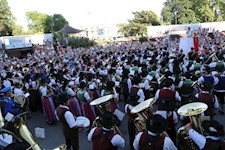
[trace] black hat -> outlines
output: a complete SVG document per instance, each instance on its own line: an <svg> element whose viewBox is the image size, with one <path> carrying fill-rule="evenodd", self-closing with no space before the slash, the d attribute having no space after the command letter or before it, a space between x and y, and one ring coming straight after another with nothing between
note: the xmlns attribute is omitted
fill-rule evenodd
<svg viewBox="0 0 225 150"><path fill-rule="evenodd" d="M214 120L208 121L210 120L207 120L202 122L202 126L205 131L205 132L209 134L209 136L213 136L217 137L224 136L224 132L223 125L218 122L219 121Z"/></svg>
<svg viewBox="0 0 225 150"><path fill-rule="evenodd" d="M160 115L158 114L154 114L156 115L153 115L151 119L147 121L147 129L152 132L155 133L159 134L160 133L161 133L166 130L167 130L168 127L167 120Z"/></svg>
<svg viewBox="0 0 225 150"><path fill-rule="evenodd" d="M119 122L119 119L116 117L118 116L116 116L111 112L108 111L103 114L99 116L99 123L104 127L108 129L110 129L111 128Z"/></svg>
<svg viewBox="0 0 225 150"><path fill-rule="evenodd" d="M86 87L87 87L87 86L86 82L82 81L80 83L80 88L82 88L82 89Z"/></svg>
<svg viewBox="0 0 225 150"><path fill-rule="evenodd" d="M59 104L63 104L67 102L69 99L69 97L67 93L63 93L61 94L60 94L58 98Z"/></svg>
<svg viewBox="0 0 225 150"><path fill-rule="evenodd" d="M204 82L200 84L200 88L204 91L210 91L212 89L213 85L211 83L207 82Z"/></svg>
<svg viewBox="0 0 225 150"><path fill-rule="evenodd" d="M169 78L167 78L163 80L162 83L163 87L171 87L173 83L173 79Z"/></svg>

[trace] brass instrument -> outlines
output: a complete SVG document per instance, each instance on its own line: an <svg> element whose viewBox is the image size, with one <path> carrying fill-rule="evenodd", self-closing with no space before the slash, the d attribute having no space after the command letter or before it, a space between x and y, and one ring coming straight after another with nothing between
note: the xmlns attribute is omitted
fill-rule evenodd
<svg viewBox="0 0 225 150"><path fill-rule="evenodd" d="M199 84L198 81L194 81L196 82L193 82L191 86L192 88L196 87L201 93L202 91L202 89L201 89Z"/></svg>
<svg viewBox="0 0 225 150"><path fill-rule="evenodd" d="M19 95L11 94L11 96L16 103L19 104L20 107L23 107L26 102L26 97L23 95Z"/></svg>
<svg viewBox="0 0 225 150"><path fill-rule="evenodd" d="M31 150L29 149L36 150L41 150L44 148L41 148L39 144L36 142L31 133L27 127L27 125L26 124L23 116L27 114L27 112L23 112L25 113L22 113L15 117L13 119L14 129L15 127L16 133L19 135L15 135L22 138L22 141L24 141L28 143L29 144L29 148L27 148L27 150ZM66 150L66 145L61 145L55 149L53 150ZM18 137L17 139L19 139Z"/></svg>
<svg viewBox="0 0 225 150"><path fill-rule="evenodd" d="M209 57L204 63L204 64L208 63L208 60L209 62L211 58L214 58L216 62L217 61L219 60L217 56L216 57L216 53L212 53Z"/></svg>
<svg viewBox="0 0 225 150"><path fill-rule="evenodd" d="M91 102L90 105L95 106L97 107L101 114L102 114L107 111L110 111L109 104L110 104L110 100L113 98L113 94L109 94L111 95L107 95L94 100L94 101ZM96 118L93 123L92 126L93 127L102 127L102 126L99 122L99 117L96 117ZM114 133L117 133L121 135L122 137L122 133L119 128L115 125L114 127L113 125L113 129Z"/></svg>
<svg viewBox="0 0 225 150"><path fill-rule="evenodd" d="M200 114L206 110L208 109L208 107L205 103L199 102L194 102L192 103L191 103L184 105L177 110L179 111L177 111L179 115L189 117L190 120L193 125L193 128L197 131L201 133L199 134L203 134L204 133L203 129L201 125L201 118ZM178 131L178 137L180 149L185 150L197 150L199 149L197 145L196 145L192 139L191 140L188 134L184 129L184 127L181 127Z"/></svg>
<svg viewBox="0 0 225 150"><path fill-rule="evenodd" d="M153 98L149 98L151 99L146 100L143 102L134 107L131 111L131 113L135 114L139 115L138 116L134 121L136 127L137 133L142 131L146 129L146 122L153 114L154 110L152 106L155 102L155 99Z"/></svg>

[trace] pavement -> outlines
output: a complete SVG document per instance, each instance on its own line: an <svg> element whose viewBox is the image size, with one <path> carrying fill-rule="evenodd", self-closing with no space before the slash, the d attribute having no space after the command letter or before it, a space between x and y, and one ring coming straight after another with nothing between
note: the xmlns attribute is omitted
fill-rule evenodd
<svg viewBox="0 0 225 150"><path fill-rule="evenodd" d="M33 135L33 136L41 147L46 150L51 150L57 147L57 146L65 143L64 137L62 133L61 123L59 122L53 125L48 125L45 120L44 114L40 112L31 112L31 119L27 120L27 123L28 127ZM80 150L91 150L92 148L92 143L91 143L87 141L87 135L88 133L82 130L79 133L79 142ZM125 117L120 127L119 127L125 139L126 143L125 148L122 149L124 150L129 150L129 139L127 127L127 118ZM35 133L34 132L36 127L44 128L45 130L45 135L46 137L44 139L35 137ZM216 114L215 119L223 124L225 128L225 115L221 115L216 109ZM124 103L120 103L121 110L123 110L124 106Z"/></svg>

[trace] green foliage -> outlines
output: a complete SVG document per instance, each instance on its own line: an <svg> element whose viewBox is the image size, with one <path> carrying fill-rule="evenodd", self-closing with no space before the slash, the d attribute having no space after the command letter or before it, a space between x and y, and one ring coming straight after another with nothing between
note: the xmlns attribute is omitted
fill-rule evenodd
<svg viewBox="0 0 225 150"><path fill-rule="evenodd" d="M29 23L28 26L29 30L33 32L34 33L44 33L48 32L48 30L47 32L48 28L46 28L46 26L49 20L49 18L47 14L42 13L35 11L29 11L31 12L26 12L26 15Z"/></svg>
<svg viewBox="0 0 225 150"><path fill-rule="evenodd" d="M53 14L55 15L51 16L53 26L52 27L52 28L54 32L58 31L63 28L67 23L68 25L68 21L60 14Z"/></svg>
<svg viewBox="0 0 225 150"><path fill-rule="evenodd" d="M13 26L14 26L15 19L11 11L10 12L10 8L9 8L7 0L0 0L0 36L11 35L12 35Z"/></svg>
<svg viewBox="0 0 225 150"><path fill-rule="evenodd" d="M133 19L128 21L128 24L120 24L119 27L119 32L122 34L126 37L131 36L141 35L145 35L147 32L147 26L151 26L160 25L160 24L159 20L157 16L154 12L150 11L136 11L138 12L133 12L134 17Z"/></svg>
<svg viewBox="0 0 225 150"><path fill-rule="evenodd" d="M71 39L70 37L69 44L69 45L75 48L82 47L86 47L84 48L90 47L96 45L96 42L92 40L91 40L88 38L80 38L72 37Z"/></svg>
<svg viewBox="0 0 225 150"><path fill-rule="evenodd" d="M23 27L19 25L14 25L12 34L15 35L23 35L24 33Z"/></svg>
<svg viewBox="0 0 225 150"><path fill-rule="evenodd" d="M139 40L139 42L147 42L148 40L148 38L146 37L140 37Z"/></svg>
<svg viewBox="0 0 225 150"><path fill-rule="evenodd" d="M167 0L164 4L164 6L161 12L162 17L164 22L172 24L183 24L196 23L200 22L200 23L204 22L223 21L225 20L225 0Z"/></svg>
<svg viewBox="0 0 225 150"><path fill-rule="evenodd" d="M46 14L35 11L29 11L31 12L27 12L26 15L29 23L28 26L29 30L33 33L46 33L55 32L59 30L64 27L64 25L68 24L68 21L60 14L54 14L51 16L50 16Z"/></svg>

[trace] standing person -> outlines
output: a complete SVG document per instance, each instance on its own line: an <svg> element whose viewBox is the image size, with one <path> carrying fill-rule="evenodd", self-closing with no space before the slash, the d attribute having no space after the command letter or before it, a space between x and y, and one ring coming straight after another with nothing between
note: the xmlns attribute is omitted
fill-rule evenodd
<svg viewBox="0 0 225 150"><path fill-rule="evenodd" d="M83 80L80 84L80 88L77 93L78 100L80 101L81 105L81 110L84 116L86 116L91 122L92 123L95 119L96 115L95 114L94 107L90 105L91 100L92 101L89 94L86 89L86 85L87 86L85 82Z"/></svg>
<svg viewBox="0 0 225 150"><path fill-rule="evenodd" d="M211 84L207 82L204 82L200 84L200 88L203 90L195 95L199 100L199 101L204 103L208 105L208 108L204 113L205 116L210 116L211 120L212 119L215 111L214 109L220 108L219 107L218 101L216 96L210 93L211 89L212 89L212 85Z"/></svg>
<svg viewBox="0 0 225 150"><path fill-rule="evenodd" d="M188 123L184 128L185 130L188 134L190 139L194 141L194 143L196 143L199 149L204 150L225 150L225 143L219 138L222 137L224 134L223 125L218 122L219 121L214 120L208 121L208 120L202 122L202 126L204 130L208 136L201 135L201 134L194 130L191 123Z"/></svg>
<svg viewBox="0 0 225 150"><path fill-rule="evenodd" d="M128 118L128 132L129 136L130 148L132 150L134 150L133 146L133 142L135 138L136 133L135 122L134 122L137 117L138 117L137 114L132 114L131 111L138 103L138 101L137 103L138 99L134 100L130 100L129 99L128 104L125 105L125 112Z"/></svg>
<svg viewBox="0 0 225 150"><path fill-rule="evenodd" d="M133 145L135 150L144 150L148 149L157 150L177 150L176 146L174 144L165 131L167 128L167 121L161 115L157 114L153 115L152 119L147 121L147 131L138 133L135 138Z"/></svg>
<svg viewBox="0 0 225 150"><path fill-rule="evenodd" d="M223 72L223 73L219 75L219 74L216 75L218 79L218 83L214 86L214 90L213 93L218 97L220 105L219 112L222 114L224 114L224 105L225 89L225 85L224 87L225 83L225 74L224 74L225 72Z"/></svg>
<svg viewBox="0 0 225 150"><path fill-rule="evenodd" d="M73 116L72 112L70 111L68 106L69 104L69 97L66 93L62 93L61 96L60 94L58 99L60 104L57 108L56 111L56 113L57 119L61 121L62 123L62 127L64 136L66 141L67 149L68 150L70 150L72 145L72 149L74 150L78 150L79 148L79 127L82 127L82 124L81 126L77 126L75 121L75 117L77 116Z"/></svg>
<svg viewBox="0 0 225 150"><path fill-rule="evenodd" d="M88 137L87 136L88 141L93 142L92 150L116 150L119 148L117 147L123 148L125 145L125 140L119 134L114 132L113 130L113 126L117 124L119 121L117 117L111 112L106 111L103 115L99 116L100 117L99 122L103 127L95 127L89 132Z"/></svg>
<svg viewBox="0 0 225 150"><path fill-rule="evenodd" d="M42 103L43 109L46 119L47 123L50 125L54 123L56 119L55 112L55 107L53 99L52 100L53 93L52 89L49 90L47 86L47 83L45 79L42 79L41 81L41 85L39 89L39 90L41 93L42 97L41 100L42 98Z"/></svg>

